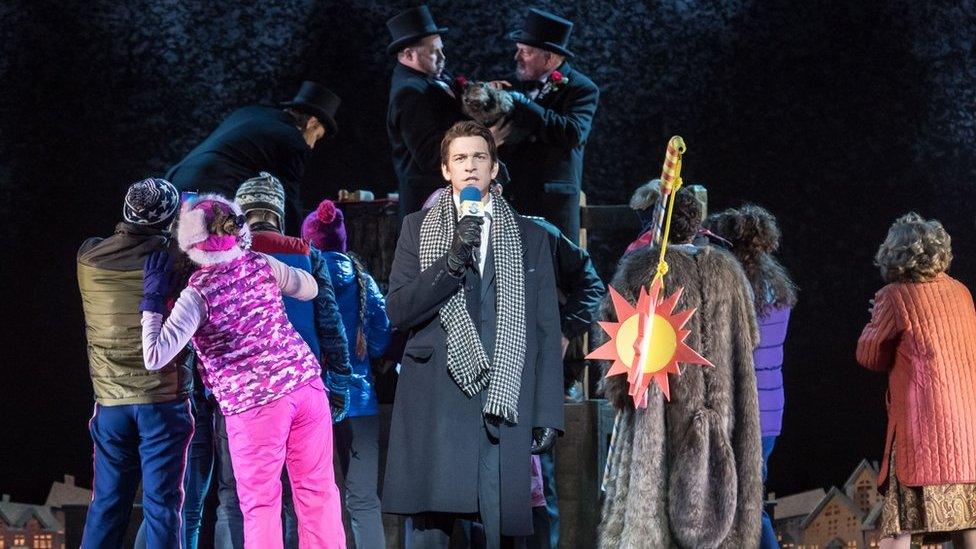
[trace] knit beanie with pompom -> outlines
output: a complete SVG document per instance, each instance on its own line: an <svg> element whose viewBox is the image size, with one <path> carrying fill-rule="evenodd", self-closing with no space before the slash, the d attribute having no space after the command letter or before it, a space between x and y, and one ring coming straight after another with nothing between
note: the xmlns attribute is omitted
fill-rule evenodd
<svg viewBox="0 0 976 549"><path fill-rule="evenodd" d="M302 225L302 238L321 250L343 252L347 252L347 237L343 213L331 200L326 199L321 202L316 209L305 218Z"/></svg>

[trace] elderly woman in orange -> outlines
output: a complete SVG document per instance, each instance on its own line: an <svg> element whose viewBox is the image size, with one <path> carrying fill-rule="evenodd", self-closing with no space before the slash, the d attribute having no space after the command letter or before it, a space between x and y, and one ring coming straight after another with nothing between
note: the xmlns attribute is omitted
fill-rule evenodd
<svg viewBox="0 0 976 549"><path fill-rule="evenodd" d="M880 484L886 490L882 512L883 548L909 548L914 535L916 541L937 542L951 537L955 548L976 548L976 352L976 313L970 291L962 284L945 273L952 259L950 237L938 221L924 219L913 212L896 220L874 258L887 284L875 295L871 319L858 341L857 361L866 368L889 373L888 424Z"/></svg>

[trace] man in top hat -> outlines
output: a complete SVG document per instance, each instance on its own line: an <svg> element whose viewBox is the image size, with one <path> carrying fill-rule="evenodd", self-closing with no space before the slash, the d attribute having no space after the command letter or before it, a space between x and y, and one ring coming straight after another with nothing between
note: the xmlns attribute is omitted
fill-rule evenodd
<svg viewBox="0 0 976 549"><path fill-rule="evenodd" d="M574 242L578 244L580 225L579 208L584 150L599 100L599 89L586 75L572 67L568 60L574 56L567 46L574 23L555 15L538 9L532 9L525 18L522 29L510 33L509 38L516 42L516 82L512 85L505 81L500 84L513 87L515 103L507 128L495 129L497 137L514 128L527 137L517 143L503 146L500 153L510 172L511 182L505 191L521 214L543 216Z"/></svg>
<svg viewBox="0 0 976 549"><path fill-rule="evenodd" d="M166 176L179 190L218 193L232 200L240 182L256 176L262 171L270 172L284 182L286 194L286 234L297 235L303 215L300 199L300 184L311 150L322 137L334 135L337 131L335 117L340 101L339 97L327 88L315 82L305 81L294 98L277 106L248 106L234 111L201 143L188 154L181 162L170 168Z"/></svg>
<svg viewBox="0 0 976 549"><path fill-rule="evenodd" d="M392 77L387 116L387 130L392 149L392 157L398 180L400 218L420 210L425 199L434 191L444 185L441 174L440 143L446 131L456 122L465 118L455 93L443 78L445 59L441 35L449 29L437 26L426 4L402 12L387 21L392 40L387 49L387 53L396 55L397 62Z"/></svg>

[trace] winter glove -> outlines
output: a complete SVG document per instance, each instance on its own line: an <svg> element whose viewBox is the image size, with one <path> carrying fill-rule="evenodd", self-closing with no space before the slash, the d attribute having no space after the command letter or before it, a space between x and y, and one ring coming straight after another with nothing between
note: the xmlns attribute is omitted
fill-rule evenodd
<svg viewBox="0 0 976 549"><path fill-rule="evenodd" d="M165 315L167 311L166 302L172 286L172 276L173 258L165 251L155 251L147 257L144 267L144 293L140 305L139 310Z"/></svg>
<svg viewBox="0 0 976 549"><path fill-rule="evenodd" d="M471 260L473 255L473 248L480 246L480 239L484 218L476 216L464 216L457 222L453 241L447 257L448 268L451 274L458 277L462 275L465 267Z"/></svg>
<svg viewBox="0 0 976 549"><path fill-rule="evenodd" d="M556 430L548 427L534 427L532 430L532 441L530 449L530 453L534 455L542 454L548 451L554 444L556 437Z"/></svg>
<svg viewBox="0 0 976 549"><path fill-rule="evenodd" d="M332 415L333 423L338 423L344 420L348 414L350 406L350 385L351 375L347 374L340 374L329 371L326 375L326 385L329 392L328 396Z"/></svg>

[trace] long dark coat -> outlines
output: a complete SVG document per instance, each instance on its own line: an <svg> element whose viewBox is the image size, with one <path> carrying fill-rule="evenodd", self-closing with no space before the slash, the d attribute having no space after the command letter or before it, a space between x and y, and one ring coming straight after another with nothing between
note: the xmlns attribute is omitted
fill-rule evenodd
<svg viewBox="0 0 976 549"><path fill-rule="evenodd" d="M652 382L647 409L635 410L627 391L626 376L614 376L605 381L606 395L621 415L600 527L600 547L605 549L712 548L744 549L758 547L762 498L762 449L753 353L759 339L751 291L740 266L731 254L713 247L672 246L665 255L670 268L664 279L666 295L685 287L675 311L698 308L686 326L691 332L685 342L713 363L714 367L680 364L681 376L669 374L670 402L666 402L661 391ZM642 248L623 257L611 285L633 302L639 288L652 282L659 250ZM604 318L613 318L612 307L604 303Z"/></svg>
<svg viewBox="0 0 976 549"><path fill-rule="evenodd" d="M459 290L465 292L469 310L490 358L495 342L494 299L500 289L493 274L491 252L487 258L484 285L476 271L469 269L462 280L454 277L447 270L446 255L421 273L418 260L420 227L426 210L405 217L392 269L387 306L392 324L408 334L395 400L383 497L383 512L402 514L426 512L478 513L479 437L485 436L481 396L466 397L447 371L446 333L437 314L444 303ZM563 430L562 372L559 316L552 263L546 231L531 221L517 217L523 241L526 307L526 350L518 409L519 424L500 426L500 472L501 530L503 535L529 535L532 531L530 499L530 460L531 428L540 426Z"/></svg>
<svg viewBox="0 0 976 549"><path fill-rule="evenodd" d="M441 171L440 145L445 132L455 123L466 118L461 112L459 101L427 75L398 63L393 72L387 114L387 131L392 150L392 159L399 183L398 188L401 219L408 214L419 211L427 197L445 184Z"/></svg>
<svg viewBox="0 0 976 549"><path fill-rule="evenodd" d="M266 171L277 177L285 188L286 206L285 226L287 235L298 236L303 218L300 195L300 185L311 150L298 129L292 116L278 108L267 106L250 106L235 110L203 141L167 172L166 177L177 189L220 194L232 200L240 184L247 179L258 176L259 172Z"/></svg>
<svg viewBox="0 0 976 549"><path fill-rule="evenodd" d="M553 223L573 242L578 242L580 221L579 208L583 166L584 150L599 101L599 89L587 76L573 68L567 61L559 69L567 83L527 104L518 104L510 116L519 134L528 136L516 142L503 145L499 151L508 168L512 182L504 188L519 213L542 216Z"/></svg>

